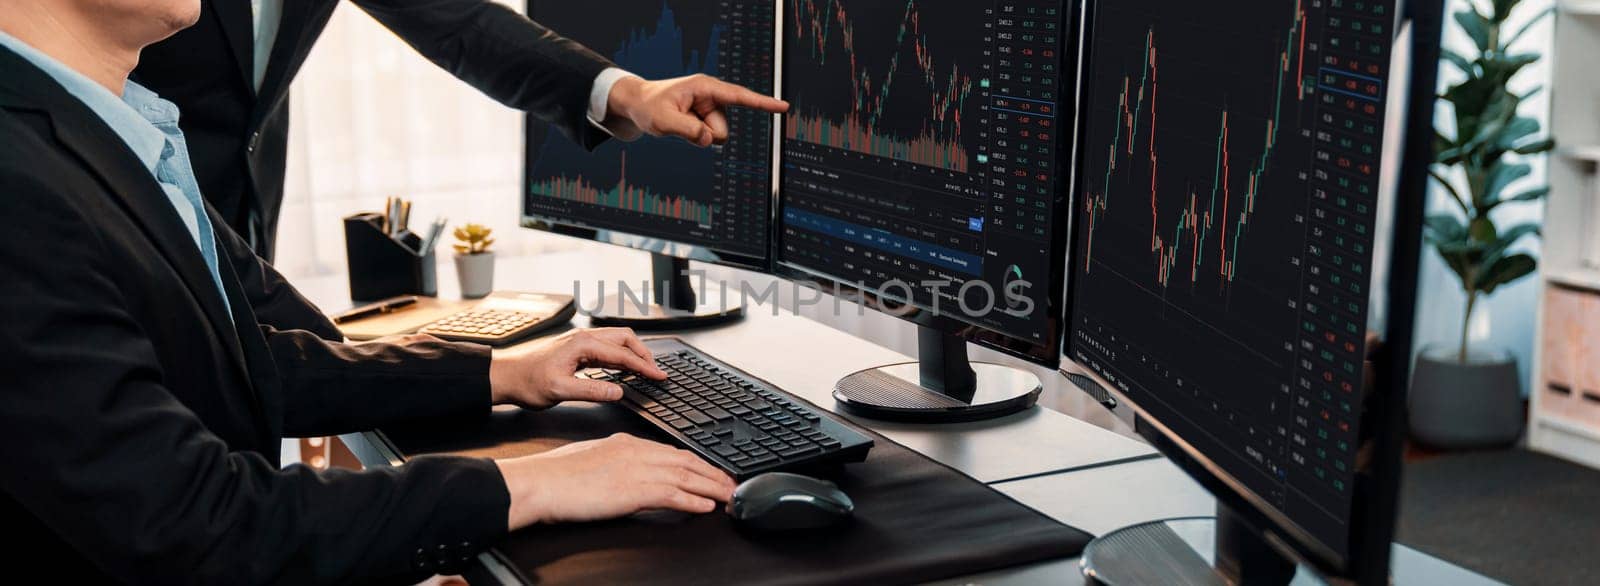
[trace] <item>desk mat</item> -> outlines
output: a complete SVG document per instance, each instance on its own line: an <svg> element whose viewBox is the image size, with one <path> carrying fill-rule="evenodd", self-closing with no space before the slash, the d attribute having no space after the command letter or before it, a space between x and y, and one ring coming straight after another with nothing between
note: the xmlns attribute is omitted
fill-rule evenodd
<svg viewBox="0 0 1600 586"><path fill-rule="evenodd" d="M1077 555L1092 536L1051 519L954 470L865 429L876 443L865 462L846 465L830 476L857 503L854 523L834 531L811 534L756 534L739 531L722 512L695 516L671 513L652 513L606 522L535 527L516 532L496 548L530 584L847 584L919 583ZM385 430L385 437L404 455L449 454L501 458L540 453L569 443L623 432L661 441L666 438L619 406L575 404L543 412L498 409L486 419Z"/></svg>

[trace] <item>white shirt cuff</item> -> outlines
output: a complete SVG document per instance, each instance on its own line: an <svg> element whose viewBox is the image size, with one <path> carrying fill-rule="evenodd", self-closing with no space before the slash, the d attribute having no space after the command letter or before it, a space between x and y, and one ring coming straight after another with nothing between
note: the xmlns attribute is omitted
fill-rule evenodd
<svg viewBox="0 0 1600 586"><path fill-rule="evenodd" d="M608 115L608 108L609 96L614 85L622 79L629 77L639 77L618 67L610 67L605 69L596 76L592 86L587 114L589 122L606 133L626 141L637 136L618 136L612 129L607 127L604 123Z"/></svg>

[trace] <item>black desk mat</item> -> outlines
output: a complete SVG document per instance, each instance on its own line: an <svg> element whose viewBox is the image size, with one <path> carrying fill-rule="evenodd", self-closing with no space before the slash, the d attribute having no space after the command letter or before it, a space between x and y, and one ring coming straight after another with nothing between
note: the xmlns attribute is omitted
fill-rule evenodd
<svg viewBox="0 0 1600 586"><path fill-rule="evenodd" d="M851 525L824 533L775 535L742 532L721 512L695 516L656 512L608 522L533 527L514 534L496 548L530 584L844 584L919 583L1077 555L1092 536L1055 521L962 474L868 430L876 444L865 462L847 465L830 476L857 504L856 518ZM654 429L618 407L577 404L542 412L497 409L488 419L385 430L385 437L404 455L450 454L500 458L540 453L568 443L622 432L660 440Z"/></svg>

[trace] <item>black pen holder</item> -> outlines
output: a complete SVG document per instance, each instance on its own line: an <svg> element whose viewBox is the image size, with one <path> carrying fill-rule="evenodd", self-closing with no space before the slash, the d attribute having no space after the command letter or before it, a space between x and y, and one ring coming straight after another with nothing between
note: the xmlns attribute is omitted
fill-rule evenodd
<svg viewBox="0 0 1600 586"><path fill-rule="evenodd" d="M382 214L362 213L344 218L350 291L352 300L359 302L380 300L401 295L437 296L436 257L433 249L419 252L423 238L409 232L393 237L385 233Z"/></svg>

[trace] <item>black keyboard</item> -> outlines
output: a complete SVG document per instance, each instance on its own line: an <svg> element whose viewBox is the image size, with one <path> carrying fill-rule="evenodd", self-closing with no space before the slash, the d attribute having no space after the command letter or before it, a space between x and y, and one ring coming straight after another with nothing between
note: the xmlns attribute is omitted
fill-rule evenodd
<svg viewBox="0 0 1600 586"><path fill-rule="evenodd" d="M825 464L863 461L874 441L827 413L809 407L782 390L731 367L672 337L646 340L660 368L670 374L666 381L655 381L636 374L597 369L584 373L591 378L616 382L624 388L623 405L674 438L678 442L739 480L765 472L804 470Z"/></svg>

